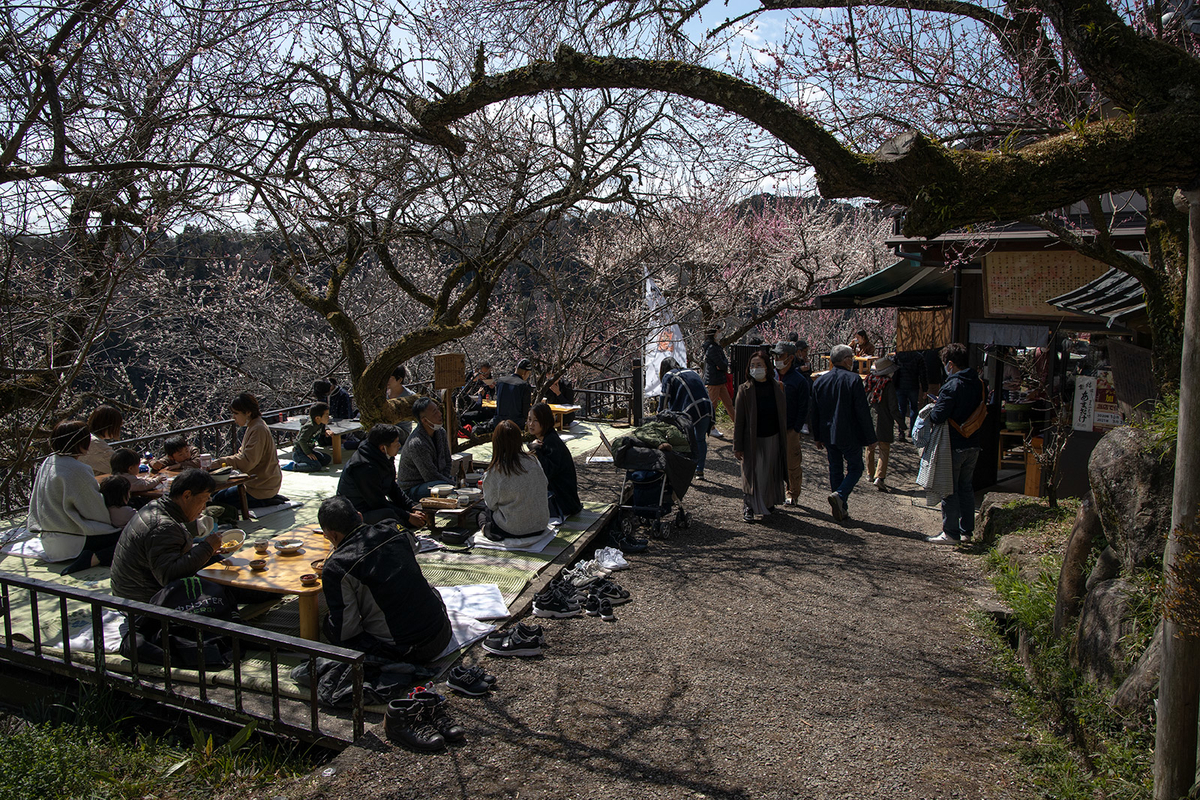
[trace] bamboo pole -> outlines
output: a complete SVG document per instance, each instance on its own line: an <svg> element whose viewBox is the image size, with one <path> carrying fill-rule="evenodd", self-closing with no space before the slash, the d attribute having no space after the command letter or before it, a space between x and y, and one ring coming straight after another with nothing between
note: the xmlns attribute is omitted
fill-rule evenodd
<svg viewBox="0 0 1200 800"><path fill-rule="evenodd" d="M1169 593L1173 586L1171 567L1183 555L1184 545L1176 531L1194 529L1200 505L1200 188L1191 188L1182 194L1189 204L1189 248L1183 349L1181 363L1180 396L1171 530L1164 558L1164 571ZM1164 617L1164 633L1158 701L1154 771L1154 800L1178 800L1188 794L1196 775L1198 712L1200 708L1200 636L1184 636L1179 625Z"/></svg>

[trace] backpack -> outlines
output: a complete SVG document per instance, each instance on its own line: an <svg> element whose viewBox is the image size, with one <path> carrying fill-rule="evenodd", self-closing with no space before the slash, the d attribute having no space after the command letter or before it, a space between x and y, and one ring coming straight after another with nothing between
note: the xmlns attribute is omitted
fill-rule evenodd
<svg viewBox="0 0 1200 800"><path fill-rule="evenodd" d="M120 649L120 654L129 660L135 650L139 664L165 664L164 650L169 650L172 668L197 669L202 662L206 669L223 670L232 664L232 641L230 637L205 632L198 642L195 629L178 625L172 626L168 637L164 641L160 620L129 614ZM239 621L236 604L224 586L194 576L173 581L161 589L151 598L150 603L215 619L234 622Z"/></svg>
<svg viewBox="0 0 1200 800"><path fill-rule="evenodd" d="M987 389L981 377L980 381L982 393L982 398L980 404L970 416L961 424L950 419L950 424L963 438L970 438L982 427L987 415Z"/></svg>

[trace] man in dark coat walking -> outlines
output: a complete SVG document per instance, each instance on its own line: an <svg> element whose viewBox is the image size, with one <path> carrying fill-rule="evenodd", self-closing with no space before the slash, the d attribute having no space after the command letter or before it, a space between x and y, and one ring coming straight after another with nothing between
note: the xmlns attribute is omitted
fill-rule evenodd
<svg viewBox="0 0 1200 800"><path fill-rule="evenodd" d="M853 370L854 351L846 344L833 347L830 355L831 369L815 380L812 389L812 414L811 429L818 446L823 446L827 453L829 467L831 492L828 497L834 519L840 522L848 519L848 498L864 471L862 448L877 441L869 405L862 379Z"/></svg>
<svg viewBox="0 0 1200 800"><path fill-rule="evenodd" d="M928 541L940 544L953 544L972 538L975 506L973 476L981 449L981 430L974 430L970 436L964 436L960 428L977 410L985 398L984 385L978 374L970 367L967 347L960 343L952 343L941 350L941 358L949 376L943 386L928 418L933 425L950 423L949 437L952 459L954 492L942 499L942 532Z"/></svg>

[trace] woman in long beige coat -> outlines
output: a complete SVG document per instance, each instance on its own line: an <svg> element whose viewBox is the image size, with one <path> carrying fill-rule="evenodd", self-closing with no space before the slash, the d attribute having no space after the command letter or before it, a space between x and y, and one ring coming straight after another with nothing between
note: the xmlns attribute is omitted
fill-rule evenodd
<svg viewBox="0 0 1200 800"><path fill-rule="evenodd" d="M773 377L763 356L757 353L749 361L750 379L739 387L735 404L734 453L741 465L744 497L743 520L751 522L757 517L772 514L775 505L784 499L784 479L786 475L786 450L782 443L786 430L786 407L782 387Z"/></svg>

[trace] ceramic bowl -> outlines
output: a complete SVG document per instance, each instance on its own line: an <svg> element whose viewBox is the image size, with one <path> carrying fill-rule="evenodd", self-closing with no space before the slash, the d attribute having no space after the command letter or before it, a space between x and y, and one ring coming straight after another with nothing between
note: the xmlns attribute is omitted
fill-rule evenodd
<svg viewBox="0 0 1200 800"><path fill-rule="evenodd" d="M441 498L448 497L454 490L454 486L450 484L441 484L430 487L431 497Z"/></svg>
<svg viewBox="0 0 1200 800"><path fill-rule="evenodd" d="M315 574L319 576L322 574L325 562L324 558L310 562Z"/></svg>
<svg viewBox="0 0 1200 800"><path fill-rule="evenodd" d="M270 542L267 540L262 540L255 542L254 547L256 553L260 555L268 555L270 551Z"/></svg>
<svg viewBox="0 0 1200 800"><path fill-rule="evenodd" d="M257 559L249 562L251 569L255 571L265 571L267 568L267 561L264 559Z"/></svg>
<svg viewBox="0 0 1200 800"><path fill-rule="evenodd" d="M312 573L300 575L301 584L305 586L313 586L317 584L319 579L317 575Z"/></svg>
<svg viewBox="0 0 1200 800"><path fill-rule="evenodd" d="M234 552L240 548L245 541L246 535L243 530L234 528L223 532L220 547L220 553L227 554Z"/></svg>
<svg viewBox="0 0 1200 800"><path fill-rule="evenodd" d="M293 554L299 551L303 546L303 541L298 539L287 539L283 540L275 540L274 545L279 552L283 554Z"/></svg>

